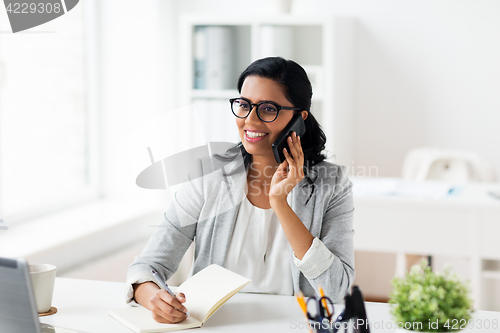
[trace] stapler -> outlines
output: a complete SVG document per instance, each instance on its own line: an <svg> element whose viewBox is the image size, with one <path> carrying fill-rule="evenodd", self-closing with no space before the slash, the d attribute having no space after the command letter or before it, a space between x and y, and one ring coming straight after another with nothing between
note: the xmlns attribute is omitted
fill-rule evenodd
<svg viewBox="0 0 500 333"><path fill-rule="evenodd" d="M348 323L352 320L353 333L370 333L370 329L368 321L364 304L364 300L361 292L358 286L353 286L351 294L347 294L344 299L345 301L345 307L344 311L340 314L332 325L331 325L333 333L335 333L341 328L345 326L340 323Z"/></svg>

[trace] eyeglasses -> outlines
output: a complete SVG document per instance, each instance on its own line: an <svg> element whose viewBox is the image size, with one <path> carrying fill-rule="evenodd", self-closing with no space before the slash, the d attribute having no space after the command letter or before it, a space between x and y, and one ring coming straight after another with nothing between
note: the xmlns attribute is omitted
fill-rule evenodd
<svg viewBox="0 0 500 333"><path fill-rule="evenodd" d="M233 98L229 100L231 105L231 109L234 115L239 118L247 118L254 106L258 107L257 108L257 114L258 118L264 122L272 122L278 117L280 110L294 110L298 111L302 109L294 107L284 107L277 104L271 101L262 101L256 104L252 103L246 98L241 97L239 98Z"/></svg>

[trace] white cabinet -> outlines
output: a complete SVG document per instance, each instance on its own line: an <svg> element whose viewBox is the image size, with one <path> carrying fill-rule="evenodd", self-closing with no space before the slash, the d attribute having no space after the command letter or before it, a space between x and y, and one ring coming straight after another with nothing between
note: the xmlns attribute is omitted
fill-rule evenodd
<svg viewBox="0 0 500 333"><path fill-rule="evenodd" d="M234 125L228 99L239 95L236 89L238 76L252 61L268 56L279 56L296 61L307 71L313 87L313 98L311 112L321 124L327 136L327 148L329 157L335 153L335 141L350 141L337 138L334 130L336 97L334 92L335 76L334 70L335 64L334 40L335 18L322 16L307 17L284 14L278 14L270 16L250 16L235 12L233 15L216 16L200 15L188 15L180 18L180 75L179 79L180 89L180 105L194 104L212 111L221 120L225 115L230 119L227 123L222 121L223 125ZM344 108L340 118L344 119L351 110ZM339 131L338 133L352 135L349 131ZM218 127L220 132L220 123L214 123L214 127ZM344 56L348 50L343 48Z"/></svg>

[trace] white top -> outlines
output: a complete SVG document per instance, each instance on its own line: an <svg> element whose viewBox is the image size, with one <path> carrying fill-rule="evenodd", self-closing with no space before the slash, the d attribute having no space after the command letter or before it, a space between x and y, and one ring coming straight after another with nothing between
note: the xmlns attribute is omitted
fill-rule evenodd
<svg viewBox="0 0 500 333"><path fill-rule="evenodd" d="M254 292L293 295L293 288L290 264L290 246L275 212L271 209L264 209L253 206L244 195L237 217L225 264L228 269L252 280L253 281L241 290L245 292Z"/></svg>
<svg viewBox="0 0 500 333"><path fill-rule="evenodd" d="M272 209L264 209L253 206L244 195L238 214L225 264L226 268L252 280L242 291L288 295L294 295L290 264L290 246L276 214ZM307 278L314 279L327 269L333 261L333 255L319 239L315 238L312 245L301 260L293 256L294 262Z"/></svg>

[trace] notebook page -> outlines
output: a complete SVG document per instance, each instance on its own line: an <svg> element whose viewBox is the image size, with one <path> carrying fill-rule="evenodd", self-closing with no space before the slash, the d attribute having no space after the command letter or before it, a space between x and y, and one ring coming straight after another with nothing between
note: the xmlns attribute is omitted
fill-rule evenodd
<svg viewBox="0 0 500 333"><path fill-rule="evenodd" d="M171 324L157 323L152 317L151 311L141 306L139 307L131 307L115 309L109 311L108 314L130 329L137 333L142 333L165 332L187 329L190 328L201 327L202 322L195 319L192 316L179 323Z"/></svg>
<svg viewBox="0 0 500 333"><path fill-rule="evenodd" d="M218 309L222 300L226 301L234 292L239 290L252 281L249 279L228 270L220 266L213 264L194 275L182 284L176 291L186 294L186 302L182 304L187 308L190 315L196 318L200 318L204 322L213 313L212 308Z"/></svg>
<svg viewBox="0 0 500 333"><path fill-rule="evenodd" d="M246 284L239 287L235 290L231 292L231 293L227 295L213 306L207 314L203 321L204 322L214 313L226 302L233 296L243 288Z"/></svg>

